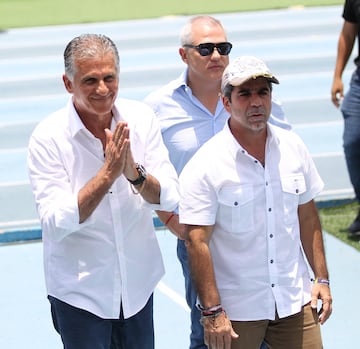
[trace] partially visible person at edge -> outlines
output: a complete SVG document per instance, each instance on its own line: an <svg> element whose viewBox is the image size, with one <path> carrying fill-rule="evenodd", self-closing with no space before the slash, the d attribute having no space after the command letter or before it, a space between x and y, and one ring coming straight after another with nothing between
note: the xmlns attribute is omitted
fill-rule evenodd
<svg viewBox="0 0 360 349"><path fill-rule="evenodd" d="M223 130L203 145L185 166L179 178L180 187L179 222L186 225L185 237L191 273L198 296L204 330L205 343L212 349L258 349L263 340L270 349L323 349L319 324L325 323L332 311L329 277L326 263L321 226L314 199L323 188L323 183L304 144L296 134L267 123L271 110L272 83L279 83L263 61L255 57L243 56L231 62L224 72L222 83L222 98L225 108L231 115ZM318 298L321 300L321 310L317 311ZM313 272L308 270L308 262Z"/></svg>
<svg viewBox="0 0 360 349"><path fill-rule="evenodd" d="M197 16L189 19L183 28L180 34L181 47L179 49L179 55L187 67L181 76L146 97L144 101L152 107L160 121L161 128L164 141L169 151L170 159L179 175L187 162L206 141L223 129L229 114L223 105L220 96L221 75L229 62L229 56L232 46L227 40L227 35L220 21L212 17L206 16ZM203 329L200 323L200 313L196 306L196 294L190 277L187 254L183 238L184 226L179 223L177 210L170 214L166 212L157 212L159 217L178 238L177 254L182 266L185 281L186 299L191 311L191 322L190 349L206 348L203 339ZM288 129L292 128L285 118L280 103L273 101L273 113L270 117L270 122Z"/></svg>
<svg viewBox="0 0 360 349"><path fill-rule="evenodd" d="M71 40L64 52L65 73L63 79L65 87L72 97L64 108L52 114L38 125L32 134L29 144L28 163L30 178L43 233L45 276L53 323L66 349L154 349L153 304L153 291L164 273L163 261L153 226L153 209L172 210L178 205L178 181L176 171L169 160L167 150L163 143L158 121L150 107L140 102L120 99L114 104L117 97L120 71L118 51L113 42L106 36L94 34L85 34Z"/></svg>
<svg viewBox="0 0 360 349"><path fill-rule="evenodd" d="M344 20L338 41L337 56L331 92L331 97L332 101L336 107L341 109L344 121L343 140L343 145L346 162L349 175L355 194L356 201L360 204L360 45L360 0L346 0L344 6L342 16ZM344 97L344 87L342 77L345 68L352 52L357 37L358 48L355 60L355 69L352 75L350 83L350 87ZM348 233L350 238L360 238L360 208L355 219L348 228Z"/></svg>

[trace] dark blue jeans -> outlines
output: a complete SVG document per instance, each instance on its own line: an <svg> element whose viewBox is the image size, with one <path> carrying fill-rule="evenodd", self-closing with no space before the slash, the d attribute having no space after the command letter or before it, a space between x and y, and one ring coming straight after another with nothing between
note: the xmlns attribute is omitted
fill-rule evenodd
<svg viewBox="0 0 360 349"><path fill-rule="evenodd" d="M103 319L89 312L72 306L53 297L48 296L51 306L51 312L54 326L56 330L60 335L65 349L154 349L153 303L153 296L151 296L143 309L132 317L124 320L122 309L119 319Z"/></svg>
<svg viewBox="0 0 360 349"><path fill-rule="evenodd" d="M191 279L187 252L184 240L178 240L177 249L178 258L181 263L182 268L185 281L185 289L186 299L187 303L190 308L191 312L191 324L190 345L190 349L205 349L209 348L204 344L204 333L203 328L200 322L201 314L196 305L197 299L197 294ZM268 349L264 342L259 349Z"/></svg>
<svg viewBox="0 0 360 349"><path fill-rule="evenodd" d="M346 162L349 175L355 194L357 201L360 202L360 69L358 68L352 75L350 83L350 87L344 98L341 108L344 120L343 145Z"/></svg>
<svg viewBox="0 0 360 349"><path fill-rule="evenodd" d="M182 267L184 277L185 285L185 295L187 303L190 308L191 312L191 322L190 345L190 349L207 349L207 347L204 343L204 333L203 328L200 322L201 314L199 310L196 305L197 299L197 294L196 292L190 276L190 270L188 261L188 257L186 247L184 241L178 239L177 250L177 255Z"/></svg>

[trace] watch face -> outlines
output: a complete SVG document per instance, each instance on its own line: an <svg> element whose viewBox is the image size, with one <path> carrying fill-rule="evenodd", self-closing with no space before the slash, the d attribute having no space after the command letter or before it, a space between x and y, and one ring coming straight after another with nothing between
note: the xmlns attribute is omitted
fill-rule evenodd
<svg viewBox="0 0 360 349"><path fill-rule="evenodd" d="M139 174L139 177L136 179L132 181L130 179L130 183L134 185L138 185L142 183L146 179L147 175L146 169L145 169L143 165L139 164L136 164L136 168Z"/></svg>
<svg viewBox="0 0 360 349"><path fill-rule="evenodd" d="M144 177L144 179L146 178L147 174L146 170L143 165L139 164L138 163L136 167L139 173L140 177Z"/></svg>

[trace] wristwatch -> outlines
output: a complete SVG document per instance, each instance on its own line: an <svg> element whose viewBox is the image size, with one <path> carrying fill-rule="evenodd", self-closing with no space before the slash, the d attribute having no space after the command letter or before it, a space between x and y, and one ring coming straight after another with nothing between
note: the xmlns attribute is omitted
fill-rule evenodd
<svg viewBox="0 0 360 349"><path fill-rule="evenodd" d="M128 179L129 182L133 185L138 185L144 182L147 176L147 174L146 170L142 164L136 163L136 168L139 174L139 177L137 179L133 180Z"/></svg>

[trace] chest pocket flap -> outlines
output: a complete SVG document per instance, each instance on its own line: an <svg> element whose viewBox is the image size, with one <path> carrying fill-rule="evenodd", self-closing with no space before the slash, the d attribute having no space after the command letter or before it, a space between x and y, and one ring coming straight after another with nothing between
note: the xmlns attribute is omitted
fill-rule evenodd
<svg viewBox="0 0 360 349"><path fill-rule="evenodd" d="M283 192L290 194L296 195L300 195L306 191L306 185L304 177L302 173L298 173L300 174L295 174L287 176L282 177L281 179L281 183Z"/></svg>
<svg viewBox="0 0 360 349"><path fill-rule="evenodd" d="M217 221L222 230L233 233L238 233L247 232L253 229L253 203L254 195L252 185L236 185L232 186L223 187L219 192L218 196L219 204L218 217Z"/></svg>

